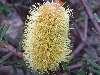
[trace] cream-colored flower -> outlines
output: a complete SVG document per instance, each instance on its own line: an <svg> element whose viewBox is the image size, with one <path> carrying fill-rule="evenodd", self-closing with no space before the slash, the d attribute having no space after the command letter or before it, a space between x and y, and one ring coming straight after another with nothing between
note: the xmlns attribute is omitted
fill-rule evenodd
<svg viewBox="0 0 100 75"><path fill-rule="evenodd" d="M55 70L58 66L59 68L59 63L61 63L61 61L65 61L68 62L70 57L71 50L70 49L70 41L68 37L69 25L69 18L71 10L69 9L65 10L65 8L61 6L59 5L61 4L46 2L38 8L36 9L32 9L28 12L31 14L28 16L27 17L25 28L23 36L24 36L24 38L22 42L22 47L25 52L23 53L24 59L28 68L34 69L34 68L40 71ZM65 56L68 55L70 56Z"/></svg>

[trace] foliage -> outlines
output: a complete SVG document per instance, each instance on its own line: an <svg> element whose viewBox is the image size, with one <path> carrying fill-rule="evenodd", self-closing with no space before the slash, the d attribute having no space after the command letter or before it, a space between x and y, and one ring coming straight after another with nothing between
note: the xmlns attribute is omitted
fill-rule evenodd
<svg viewBox="0 0 100 75"><path fill-rule="evenodd" d="M0 0L0 12L2 12L3 13L6 18L10 12L10 10L7 6L7 4L3 4Z"/></svg>
<svg viewBox="0 0 100 75"><path fill-rule="evenodd" d="M60 67L65 75L70 75L74 74L79 75L87 75L87 65L91 65L89 68L90 71L95 73L100 74L100 64L99 66L98 62L96 62L92 61L89 57L84 57L86 58L81 59L83 58L79 58L69 62L70 63L65 62L61 62L61 67ZM8 65L12 66L14 73L14 75L18 75L17 70L16 64L17 65L21 65L20 68L23 72L24 75L27 75L27 72L30 72L30 75L32 75L32 73L29 68L28 70L24 64L24 61L22 60L18 60L6 62L5 61L10 58L13 54L12 52L8 52L8 54L7 54L0 59L0 64L2 64L2 62L4 66L10 66ZM0 42L1 48L4 44L9 45L8 39L9 35L7 34L6 33L6 32L8 29L10 25L11 24L4 24L0 29ZM0 0L0 12L4 14L5 18L6 17L9 15L10 11L9 6L8 8L7 4L3 4ZM98 61L100 61L100 58L94 54L88 49L86 49L85 52L92 58ZM80 63L82 63L82 64L81 68L77 70L78 69L74 70L70 70L69 67ZM13 43L15 42L15 40L19 38L22 33L23 29L19 31L19 32L15 38L15 39L12 43L12 45L13 47ZM95 20L98 22L100 22L100 18L99 17L95 12L94 15L93 14ZM74 20L77 22L79 22L85 19L85 17L81 17L81 18ZM93 32L99 36L100 36L100 32L99 34L95 28L92 28ZM21 52L21 43L20 43L19 44L17 50L17 52ZM84 6L82 6L78 8L78 11L84 10ZM13 0L12 0L12 4L16 9L20 9L18 8L14 5ZM93 0L89 0L89 5L92 5L90 4L94 1ZM97 46L100 47L100 44L98 43L97 42ZM22 36L20 39L20 41L21 42L23 38ZM27 0L23 0L27 2L29 1ZM4 61L5 63L3 63ZM90 64L87 64L88 63Z"/></svg>

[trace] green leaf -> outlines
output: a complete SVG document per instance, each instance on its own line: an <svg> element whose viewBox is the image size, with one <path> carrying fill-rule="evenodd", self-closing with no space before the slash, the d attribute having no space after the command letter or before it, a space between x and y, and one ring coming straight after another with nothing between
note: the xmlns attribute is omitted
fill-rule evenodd
<svg viewBox="0 0 100 75"><path fill-rule="evenodd" d="M80 71L79 69L79 74L82 75L86 75L83 70L82 68Z"/></svg>
<svg viewBox="0 0 100 75"><path fill-rule="evenodd" d="M92 57L98 60L100 60L100 58L95 55L90 51L87 49L86 48L85 52Z"/></svg>
<svg viewBox="0 0 100 75"><path fill-rule="evenodd" d="M94 0L89 0L89 5L91 5L92 4Z"/></svg>
<svg viewBox="0 0 100 75"><path fill-rule="evenodd" d="M10 11L7 5L4 5L3 7L4 11L9 13Z"/></svg>
<svg viewBox="0 0 100 75"><path fill-rule="evenodd" d="M13 70L14 71L14 75L18 75L17 72L17 70L14 64L12 64Z"/></svg>
<svg viewBox="0 0 100 75"><path fill-rule="evenodd" d="M18 52L21 52L22 48L21 41L22 43L23 37L21 37L20 40L20 42L17 49Z"/></svg>
<svg viewBox="0 0 100 75"><path fill-rule="evenodd" d="M11 61L4 63L4 66L8 66L14 64L19 64L23 63L23 60L14 60L16 61Z"/></svg>
<svg viewBox="0 0 100 75"><path fill-rule="evenodd" d="M0 6L2 6L3 8L4 5L0 0Z"/></svg>
<svg viewBox="0 0 100 75"><path fill-rule="evenodd" d="M92 29L95 34L97 34L100 38L100 33L98 33L93 27Z"/></svg>
<svg viewBox="0 0 100 75"><path fill-rule="evenodd" d="M62 74L65 75L69 75L66 73Z"/></svg>
<svg viewBox="0 0 100 75"><path fill-rule="evenodd" d="M6 18L10 12L10 11L7 5L4 5L0 0L0 12L2 12L3 13Z"/></svg>
<svg viewBox="0 0 100 75"><path fill-rule="evenodd" d="M27 75L27 70L25 66L23 65L22 64L21 68L23 72L24 75Z"/></svg>
<svg viewBox="0 0 100 75"><path fill-rule="evenodd" d="M1 34L0 35L0 39L1 41L4 36L10 25L9 23L7 26L6 24L3 28L3 30Z"/></svg>
<svg viewBox="0 0 100 75"><path fill-rule="evenodd" d="M78 10L82 10L84 7L85 6L80 6L78 9Z"/></svg>
<svg viewBox="0 0 100 75"><path fill-rule="evenodd" d="M0 35L2 33L4 26L5 28L5 23L1 26L0 31Z"/></svg>
<svg viewBox="0 0 100 75"><path fill-rule="evenodd" d="M100 44L99 43L95 43L99 46L100 48Z"/></svg>
<svg viewBox="0 0 100 75"><path fill-rule="evenodd" d="M9 34L5 34L5 44L8 45L8 38Z"/></svg>
<svg viewBox="0 0 100 75"><path fill-rule="evenodd" d="M70 66L76 64L82 60L83 59L79 58L74 60L69 63L68 62L68 66Z"/></svg>
<svg viewBox="0 0 100 75"><path fill-rule="evenodd" d="M86 72L86 64L87 64L86 60L83 60L83 64L81 69L79 70L75 70L71 72L73 72L77 75L87 75Z"/></svg>
<svg viewBox="0 0 100 75"><path fill-rule="evenodd" d="M21 34L23 30L24 29L21 29L16 36L12 44L13 45L15 41Z"/></svg>
<svg viewBox="0 0 100 75"><path fill-rule="evenodd" d="M0 63L4 62L6 60L13 55L10 53L6 55L1 59L0 58Z"/></svg>
<svg viewBox="0 0 100 75"><path fill-rule="evenodd" d="M11 2L13 6L16 10L20 11L20 9L16 6L14 5L13 0L11 0Z"/></svg>
<svg viewBox="0 0 100 75"><path fill-rule="evenodd" d="M2 12L6 18L8 16L9 12L7 12L3 10Z"/></svg>
<svg viewBox="0 0 100 75"><path fill-rule="evenodd" d="M24 0L25 2L29 2L29 0Z"/></svg>
<svg viewBox="0 0 100 75"><path fill-rule="evenodd" d="M3 7L0 6L0 14L2 12L3 8Z"/></svg>
<svg viewBox="0 0 100 75"><path fill-rule="evenodd" d="M95 20L99 22L100 22L100 20L99 16L95 13L93 15Z"/></svg>
<svg viewBox="0 0 100 75"><path fill-rule="evenodd" d="M0 48L2 48L4 44L4 40L0 40Z"/></svg>
<svg viewBox="0 0 100 75"><path fill-rule="evenodd" d="M69 70L68 67L68 66L66 62L62 62L62 67L65 68L65 69L68 74L69 75L71 75Z"/></svg>
<svg viewBox="0 0 100 75"><path fill-rule="evenodd" d="M100 74L100 71L97 70L92 67L89 68L89 69L94 72Z"/></svg>
<svg viewBox="0 0 100 75"><path fill-rule="evenodd" d="M86 61L92 65L93 66L99 69L100 69L100 66L92 61L87 57L85 57Z"/></svg>
<svg viewBox="0 0 100 75"><path fill-rule="evenodd" d="M83 17L78 19L74 20L77 22L79 22L85 19L85 17Z"/></svg>
<svg viewBox="0 0 100 75"><path fill-rule="evenodd" d="M88 75L86 73L86 69L87 61L85 60L83 60L82 70L83 70L85 75Z"/></svg>
<svg viewBox="0 0 100 75"><path fill-rule="evenodd" d="M63 70L62 63L59 63L59 67L61 72L63 73Z"/></svg>
<svg viewBox="0 0 100 75"><path fill-rule="evenodd" d="M22 47L20 43L17 50L19 52L21 52L21 49Z"/></svg>

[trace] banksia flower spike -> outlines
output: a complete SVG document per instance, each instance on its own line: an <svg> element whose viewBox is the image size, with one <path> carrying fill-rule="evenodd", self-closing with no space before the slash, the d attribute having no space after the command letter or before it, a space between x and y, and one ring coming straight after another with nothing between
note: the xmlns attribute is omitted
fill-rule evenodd
<svg viewBox="0 0 100 75"><path fill-rule="evenodd" d="M49 70L57 70L55 69L59 67L59 62L60 64L62 60L63 61L68 62L70 57L70 55L69 55L72 51L70 49L70 41L68 37L69 25L69 18L71 11L69 8L67 10L59 4L52 2L46 2L38 8L33 9L31 8L29 12L30 14L31 15L27 16L27 19L25 23L26 25L25 24L24 35L23 33L24 38L22 42L22 47L24 51L23 55L24 57L25 62L27 67L29 68L38 70L42 72L47 72ZM35 7L34 4L33 6Z"/></svg>

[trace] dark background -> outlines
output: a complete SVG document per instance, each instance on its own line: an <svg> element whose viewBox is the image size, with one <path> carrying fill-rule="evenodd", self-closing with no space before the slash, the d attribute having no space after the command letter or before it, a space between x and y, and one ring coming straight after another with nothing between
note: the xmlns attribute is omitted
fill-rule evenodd
<svg viewBox="0 0 100 75"><path fill-rule="evenodd" d="M93 32L92 28L96 28L95 27L90 19L87 14L84 8L82 10L78 10L78 8L82 6L82 4L80 0L63 0L61 1L66 2L64 6L66 7L68 4L72 10L73 9L74 14L74 18L70 18L71 22L70 20L70 27L75 29L71 30L70 29L71 38L70 36L71 42L73 45L73 49L72 47L73 52L72 52L70 61L71 61L78 58L84 58L86 56L90 57L91 59L91 57L86 54L85 51L86 48L93 52L96 56L100 56L100 50L99 52L100 48L96 45L96 42L99 42L100 44L100 37L99 37ZM3 3L7 3L5 2L7 1L8 5L8 8L9 6L11 12L10 13L8 16L9 17L5 17L1 12L0 15L0 25L3 25L3 23L9 22L11 26L10 27L8 31L7 32L10 36L11 40L10 38L9 41L12 41L15 37L17 34L19 30L23 28L24 24L25 21L29 10L32 5L33 4L37 2L41 3L42 5L43 1L41 0L29 0L29 2L28 3L23 1L24 0L14 0L15 7L16 6L21 10L16 10L11 3L11 0L3 0L2 1ZM89 7L92 11L92 13L96 13L100 18L100 0L94 0L92 4L90 5L89 6ZM11 66L3 66L1 63L0 66L0 75L13 75L13 70ZM1 58L7 54L8 50L4 48L1 48L0 51L0 58ZM14 55L11 57L6 61L4 62L18 60L21 59L15 55ZM23 75L23 73L20 69L20 64L19 66L15 66L17 67L18 75ZM86 18L79 22L77 22L77 19L82 18L84 17ZM15 46L19 45L17 44L19 43L15 44ZM74 67L70 67L73 69L74 69ZM87 0L87 4L89 1ZM80 65L76 65L77 67ZM90 72L89 69L88 72ZM44 0L46 1L48 0ZM29 73L27 74L29 75ZM93 60L94 62L94 59Z"/></svg>

